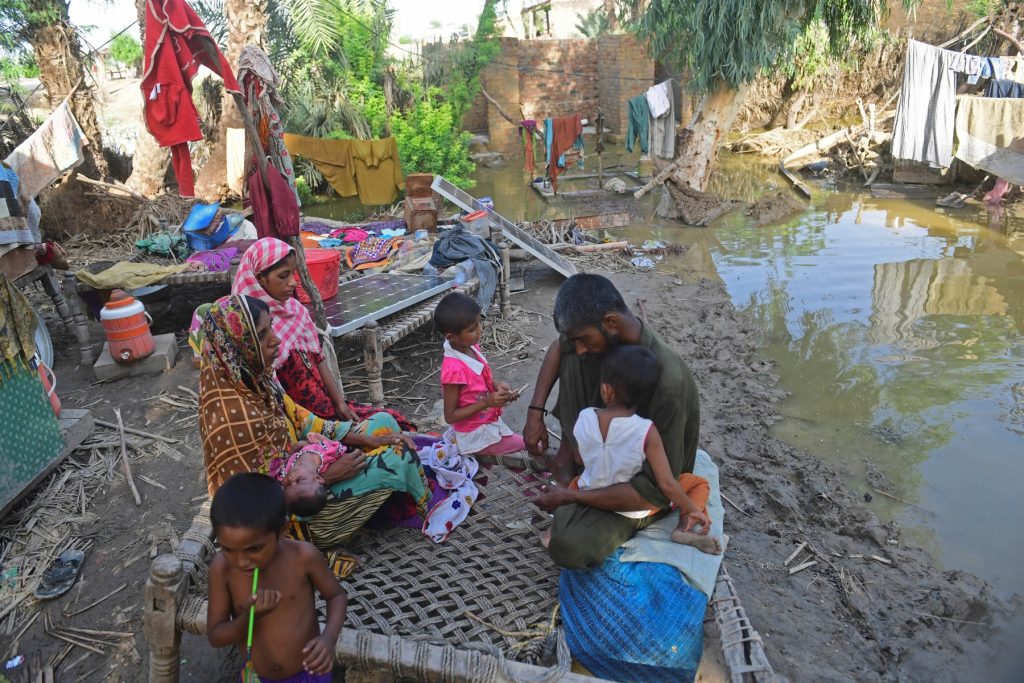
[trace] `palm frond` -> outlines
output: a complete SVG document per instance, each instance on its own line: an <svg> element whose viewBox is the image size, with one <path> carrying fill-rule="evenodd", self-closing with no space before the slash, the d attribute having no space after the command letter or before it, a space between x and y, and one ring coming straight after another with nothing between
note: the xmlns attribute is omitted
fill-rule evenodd
<svg viewBox="0 0 1024 683"><path fill-rule="evenodd" d="M221 46L226 45L228 30L226 14L223 0L192 0L191 6L202 20L217 44Z"/></svg>
<svg viewBox="0 0 1024 683"><path fill-rule="evenodd" d="M339 6L337 0L286 0L290 16L292 30L296 38L315 55L322 55L341 42L342 38L339 28Z"/></svg>

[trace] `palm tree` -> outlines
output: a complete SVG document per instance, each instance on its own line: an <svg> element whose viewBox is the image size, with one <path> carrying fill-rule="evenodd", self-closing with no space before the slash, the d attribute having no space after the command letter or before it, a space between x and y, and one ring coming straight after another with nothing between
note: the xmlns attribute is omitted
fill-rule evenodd
<svg viewBox="0 0 1024 683"><path fill-rule="evenodd" d="M266 34L268 23L267 0L225 0L224 7L227 29L227 47L225 57L233 70L237 70L238 60L243 48L248 45L253 45L266 49ZM227 165L226 128L243 128L243 120L231 94L225 92L218 135L208 160L199 173L196 183L196 191L199 196L222 196L227 193L226 172Z"/></svg>
<svg viewBox="0 0 1024 683"><path fill-rule="evenodd" d="M8 48L27 43L31 46L40 70L40 78L53 107L68 97L71 110L90 142L84 151L85 161L80 171L104 180L110 173L103 153L102 136L98 125L89 63L76 30L70 23L67 0L29 0L23 1L1 0L0 5L0 42Z"/></svg>
<svg viewBox="0 0 1024 683"><path fill-rule="evenodd" d="M154 197L164 186L164 181L169 161L169 150L160 146L152 135L147 131L144 114L144 104L141 100L142 95L140 91L138 123L139 129L133 161L132 172L126 183L129 187L147 197ZM141 42L145 46L146 0L135 0L138 17Z"/></svg>

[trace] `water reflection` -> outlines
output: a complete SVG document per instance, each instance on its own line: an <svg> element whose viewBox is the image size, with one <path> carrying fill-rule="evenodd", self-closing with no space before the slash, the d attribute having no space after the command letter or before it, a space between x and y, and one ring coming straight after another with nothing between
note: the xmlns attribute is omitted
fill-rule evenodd
<svg viewBox="0 0 1024 683"><path fill-rule="evenodd" d="M719 272L737 304L748 312L761 336L764 352L776 361L785 386L793 395L781 408L788 418L776 428L780 436L838 465L856 489L867 490L865 458L880 467L898 495L934 511L934 516L876 497L873 508L916 528L915 540L933 548L949 566L969 569L993 581L1003 590L1024 592L1024 533L1016 522L1024 516L1018 483L1024 475L1024 459L1020 459L1024 387L1024 265L1018 248L1024 221L1011 210L994 217L984 206L938 212L932 205L843 193L822 194L803 216L777 226L755 227L738 214L724 218L714 231L719 245L710 247ZM970 524L966 524L955 501L973 500Z"/></svg>
<svg viewBox="0 0 1024 683"><path fill-rule="evenodd" d="M972 275L970 263L963 259L945 258L935 260L913 259L902 262L877 264L874 268L874 281L868 341L874 344L900 344L909 349L933 348L941 343L932 335L915 330L916 323L929 315L1006 315L1009 306L990 278Z"/></svg>

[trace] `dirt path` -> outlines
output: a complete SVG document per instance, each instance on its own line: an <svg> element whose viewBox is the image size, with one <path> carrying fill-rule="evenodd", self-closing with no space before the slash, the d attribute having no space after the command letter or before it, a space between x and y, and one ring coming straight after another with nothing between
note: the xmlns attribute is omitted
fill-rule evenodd
<svg viewBox="0 0 1024 683"><path fill-rule="evenodd" d="M702 400L702 445L720 464L724 494L747 513L727 505L726 531L731 537L726 561L751 619L764 638L766 651L776 670L795 681L971 680L991 667L998 634L990 624L1001 619L989 586L970 575L938 571L923 551L902 545L898 528L882 525L832 469L807 453L783 445L769 434L781 394L766 362L759 360L748 327L719 283L684 284L673 277L652 273L613 276L631 307L641 298L650 322L680 353L695 374ZM205 492L197 429L188 412L152 398L181 386L197 389L198 377L183 347L175 370L156 377L93 385L90 368L77 367L78 350L51 319L49 324L57 349L57 369L66 406L89 406L98 419L111 420L113 407L121 406L126 425L179 439L172 457L162 448L133 460L134 472L164 486L139 483L144 506L137 508L119 475L93 498L76 534L94 541L80 582L67 597L44 606L45 613L77 627L136 633L101 656L76 647L65 660L58 680L139 681L145 674L146 645L142 633L142 592L151 553L169 551L170 540L185 531ZM515 327L532 342L511 354L489 353L497 376L517 386L532 382L553 332L549 317L560 277L538 266L526 271L527 292L513 297L519 312ZM238 666L226 652L213 652L203 639L185 636L181 677L188 681L234 680ZM428 377L437 369L441 355L429 352L437 342L424 335L391 352L384 376ZM170 304L152 307L158 332L183 331L194 306L217 293L179 290ZM14 653L45 660L63 651L65 643L45 634L41 617L29 627ZM783 563L802 541L809 544L798 560L814 551L817 564L791 577ZM425 414L440 392L434 376L414 389L424 399L402 407ZM127 587L91 610L70 618L62 616L105 596L124 583ZM524 401L506 412L512 427L522 426L526 406ZM342 366L359 368L357 358L343 355ZM349 391L358 399L359 384L353 381ZM985 680L1003 680L995 671Z"/></svg>

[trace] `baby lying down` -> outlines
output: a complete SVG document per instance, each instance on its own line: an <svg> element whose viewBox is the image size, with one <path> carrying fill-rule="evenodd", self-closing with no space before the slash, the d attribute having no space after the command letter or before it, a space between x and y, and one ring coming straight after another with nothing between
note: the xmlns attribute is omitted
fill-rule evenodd
<svg viewBox="0 0 1024 683"><path fill-rule="evenodd" d="M290 457L283 467L275 475L282 484L288 513L302 517L312 517L322 510L326 504L328 495L323 476L328 467L346 453L346 447L339 442L321 438L315 442L308 443Z"/></svg>

